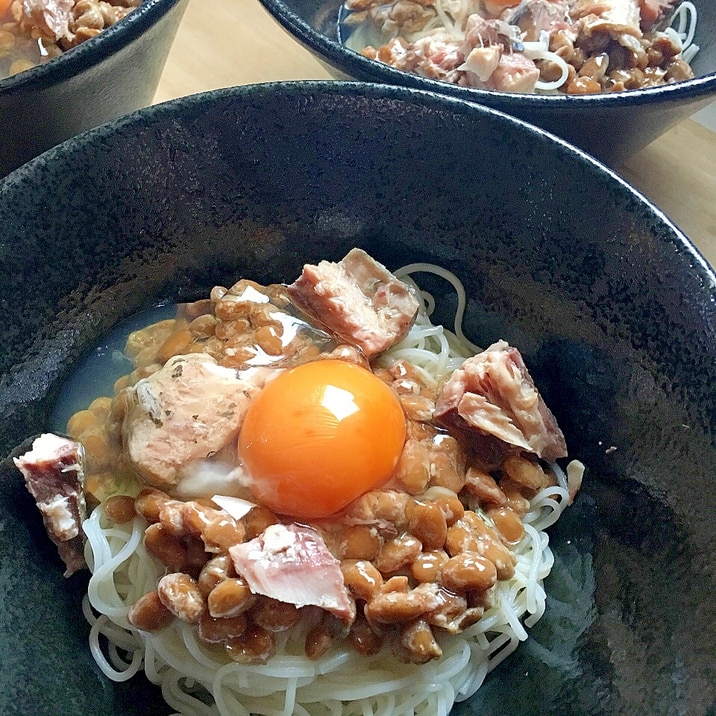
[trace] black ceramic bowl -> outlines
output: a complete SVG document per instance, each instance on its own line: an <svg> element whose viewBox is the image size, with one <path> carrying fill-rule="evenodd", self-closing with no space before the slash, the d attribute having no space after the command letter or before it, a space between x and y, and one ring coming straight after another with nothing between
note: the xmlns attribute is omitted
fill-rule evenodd
<svg viewBox="0 0 716 716"><path fill-rule="evenodd" d="M49 62L8 78L0 79L0 116L3 126L3 135L0 144L0 176L4 176L31 158L74 135L150 104L153 98L163 68L188 0L146 0L125 18L96 36Z"/></svg>
<svg viewBox="0 0 716 716"><path fill-rule="evenodd" d="M243 275L264 282L293 280L303 263L336 258L358 245L392 268L417 260L437 261L464 280L469 298L466 332L481 345L503 338L518 346L566 434L571 454L589 466L583 490L551 534L557 562L548 582L549 608L528 642L496 670L473 699L455 707L454 714L586 715L593 714L707 715L716 699L714 595L716 591L715 483L716 277L691 244L658 210L608 170L568 145L501 113L447 97L404 88L336 82L296 82L229 89L154 106L73 139L33 160L0 183L0 256L3 350L0 356L0 452L6 456L28 437L47 429L59 387L75 365L113 325L156 302L194 299ZM19 475L6 459L0 481L0 594L0 712L4 714L165 714L158 695L139 680L113 687L93 668L79 605L85 581L79 574L66 581Z"/></svg>
<svg viewBox="0 0 716 716"><path fill-rule="evenodd" d="M462 87L401 71L379 62L370 60L344 46L338 39L338 14L344 0L259 0L279 24L323 62L334 77L400 85L447 94L497 109L548 130L592 154L611 166L616 166L675 125L716 99L716 4L708 0L692 0L698 9L697 44L701 47L693 63L695 78L678 84L629 92L578 96L557 95L545 96L498 92Z"/></svg>

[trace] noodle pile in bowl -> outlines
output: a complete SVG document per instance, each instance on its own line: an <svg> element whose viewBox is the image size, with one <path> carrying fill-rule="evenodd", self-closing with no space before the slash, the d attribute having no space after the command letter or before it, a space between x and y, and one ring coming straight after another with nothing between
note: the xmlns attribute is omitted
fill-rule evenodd
<svg viewBox="0 0 716 716"><path fill-rule="evenodd" d="M527 630L542 617L546 606L543 582L554 564L546 529L556 522L577 491L583 468L578 462L569 463L566 475L554 461L544 465L548 483L531 494L522 517L521 538L505 542L514 557L514 574L491 587L481 617L457 633L435 629L442 656L414 664L398 657L387 639L374 653L359 653L346 638L333 638L327 648L308 659L306 648L308 634L322 622L318 610L308 610L292 627L277 631L272 656L261 660L232 659L224 649L202 639L196 625L178 618L159 629L146 631L132 623L132 606L156 588L168 567L145 546L146 518L140 514L119 521L108 506L118 494L135 498L145 486L133 474L111 474L93 497L100 502L83 523L86 561L92 573L82 611L91 625L90 644L92 654L103 673L114 681L126 681L142 670L151 682L160 686L165 701L179 714L205 715L296 714L309 716L371 716L395 714L447 715L456 701L467 699L477 691L488 673L528 638ZM395 272L419 298L418 314L406 336L370 363L376 373L409 363L429 390L436 392L467 357L480 352L462 333L461 325L466 303L464 291L457 277L440 267L417 263ZM411 275L431 271L451 283L457 294L454 332L432 322L433 298L419 290ZM493 531L496 523L475 495L460 493L466 510L474 510ZM415 498L425 500L442 488L429 487Z"/></svg>

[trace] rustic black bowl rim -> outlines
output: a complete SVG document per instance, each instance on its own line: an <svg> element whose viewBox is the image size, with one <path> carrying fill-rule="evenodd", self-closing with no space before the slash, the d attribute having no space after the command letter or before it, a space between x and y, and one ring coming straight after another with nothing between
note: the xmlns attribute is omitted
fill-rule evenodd
<svg viewBox="0 0 716 716"><path fill-rule="evenodd" d="M180 97L145 107L69 138L29 161L6 177L6 182L52 159L55 154L72 153L95 138L113 134L119 127L137 122L150 122L158 117L182 112L184 107L210 103L222 97L270 93L276 91L296 94L329 92L337 95L358 93L367 97L392 97L408 102L419 102L441 106L453 111L499 116L503 120L560 147L559 151L574 155L582 162L591 165L595 171L608 175L611 181L636 197L673 235L673 239L694 254L705 271L704 277L716 287L716 273L687 235L652 201L608 166L587 152L549 131L492 106L480 104L463 97L445 94L441 91L399 84L394 85L372 80L347 79L343 80L317 79L313 80L286 80L262 82L217 89ZM156 3L177 2L177 0L149 0ZM509 95L521 99L525 95ZM716 91L716 73L713 80ZM0 179L0 190L4 183ZM439 87L442 83L432 82ZM271 0L258 0L263 3Z"/></svg>
<svg viewBox="0 0 716 716"><path fill-rule="evenodd" d="M283 0L259 0L266 10L291 34L310 49L319 53L343 72L352 73L359 78L380 77L382 81L448 94L475 102L499 100L503 109L537 107L547 109L585 107L585 112L596 106L603 107L637 106L652 101L657 97L665 103L716 95L716 71L677 83L621 92L581 95L568 95L564 94L544 95L503 92L463 87L405 72L383 64L379 64L346 47L317 31L298 15L287 8Z"/></svg>
<svg viewBox="0 0 716 716"><path fill-rule="evenodd" d="M28 70L0 80L0 94L5 95L19 94L29 90L36 91L59 84L68 78L79 74L99 64L122 48L130 44L160 20L180 0L146 0L120 21L88 40L46 63L34 67Z"/></svg>

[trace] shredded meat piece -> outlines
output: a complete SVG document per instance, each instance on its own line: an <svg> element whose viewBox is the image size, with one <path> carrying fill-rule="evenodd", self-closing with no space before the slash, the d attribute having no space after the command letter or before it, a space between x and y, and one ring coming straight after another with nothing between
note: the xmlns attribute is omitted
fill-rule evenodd
<svg viewBox="0 0 716 716"><path fill-rule="evenodd" d="M461 80L461 84L483 88L511 92L534 92L536 84L540 77L540 72L533 61L520 52L513 51L520 39L516 27L499 20L481 18L477 13L468 17L462 53L466 58L465 62L460 68L465 74Z"/></svg>
<svg viewBox="0 0 716 716"><path fill-rule="evenodd" d="M487 82L487 86L491 89L507 92L529 93L534 92L536 84L540 77L540 72L533 61L521 53L508 53L501 56L497 66Z"/></svg>
<svg viewBox="0 0 716 716"><path fill-rule="evenodd" d="M545 460L553 460L567 455L565 439L554 417L537 390L519 351L500 340L481 353L468 359L447 380L436 402L435 419L446 427L456 429L469 436L471 432L491 436L519 449L534 453Z"/></svg>
<svg viewBox="0 0 716 716"><path fill-rule="evenodd" d="M253 593L260 594L300 607L311 605L323 608L346 623L352 622L355 617L356 609L345 585L339 562L330 552L320 534L315 530L293 524L287 525L275 524L267 527L262 534L250 541L232 546L229 550L235 569L247 582Z"/></svg>
<svg viewBox="0 0 716 716"><path fill-rule="evenodd" d="M435 32L413 43L406 55L409 64L412 70L428 78L448 80L455 76L464 59L462 50L452 42L450 36L445 33Z"/></svg>
<svg viewBox="0 0 716 716"><path fill-rule="evenodd" d="M506 50L510 49L513 43L519 39L515 30L505 23L494 19L485 19L477 14L473 14L468 18L465 33L465 45L466 49L495 45L500 45Z"/></svg>
<svg viewBox="0 0 716 716"><path fill-rule="evenodd" d="M68 37L70 33L69 26L71 15L75 0L23 0L23 10L26 17L37 26L41 33L56 40Z"/></svg>
<svg viewBox="0 0 716 716"><path fill-rule="evenodd" d="M637 0L578 0L571 8L571 17L581 20L584 31L588 34L596 32L606 32L614 36L625 34L629 34L637 37L641 37L639 4Z"/></svg>
<svg viewBox="0 0 716 716"><path fill-rule="evenodd" d="M567 0L531 0L531 2L521 3L515 8L509 8L502 14L501 19L510 24L517 25L525 34L523 40L528 41L535 41L539 39L541 32L546 31L552 33L560 31L567 32L576 38L576 29L568 19L569 15L569 8Z"/></svg>
<svg viewBox="0 0 716 716"><path fill-rule="evenodd" d="M345 342L360 347L368 358L388 349L406 335L416 317L419 305L410 288L362 250L353 248L338 264L322 260L318 265L305 265L301 275L295 282L287 287L287 292L295 304L328 330Z"/></svg>
<svg viewBox="0 0 716 716"><path fill-rule="evenodd" d="M502 53L502 47L499 45L490 45L473 48L469 53L460 69L477 77L482 84L487 83L499 64Z"/></svg>
<svg viewBox="0 0 716 716"><path fill-rule="evenodd" d="M31 450L18 458L14 458L14 463L23 475L27 489L33 497L42 515L46 530L66 566L65 576L69 576L75 572L86 567L83 550L82 522L86 516L86 507L82 490L83 476L82 457L83 453L82 444L47 432L34 440Z"/></svg>
<svg viewBox="0 0 716 716"><path fill-rule="evenodd" d="M660 27L672 12L677 7L681 0L639 0L641 17L641 26L644 31L651 31Z"/></svg>

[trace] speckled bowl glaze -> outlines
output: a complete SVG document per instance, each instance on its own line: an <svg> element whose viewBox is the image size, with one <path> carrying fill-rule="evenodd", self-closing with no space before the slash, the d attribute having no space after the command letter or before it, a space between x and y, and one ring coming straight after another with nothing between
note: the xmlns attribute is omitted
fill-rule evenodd
<svg viewBox="0 0 716 716"><path fill-rule="evenodd" d="M453 709L456 715L712 714L716 697L714 595L716 591L716 448L714 444L716 365L715 275L687 239L653 206L604 167L560 140L493 110L432 93L362 83L299 82L235 88L155 106L81 135L49 151L0 182L0 304L3 308L3 350L0 356L0 453L7 456L29 437L46 429L59 387L76 362L117 322L159 301L195 299L244 275L265 283L292 280L304 262L339 258L358 245L392 268L419 260L437 261L464 280L469 301L465 330L483 346L501 337L518 346L566 434L571 455L589 465L584 488L551 535L557 563L548 581L548 613L531 632L533 637L493 673L475 697ZM85 576L66 579L18 474L6 459L0 477L0 590L0 714L166 714L156 691L140 679L113 686L93 667L80 607Z"/></svg>
<svg viewBox="0 0 716 716"><path fill-rule="evenodd" d="M150 104L188 0L147 0L120 22L61 56L25 72L0 80L0 115L3 131L0 147L0 178L49 148L79 133Z"/></svg>
<svg viewBox="0 0 716 716"><path fill-rule="evenodd" d="M338 38L338 16L343 0L259 0L278 23L316 56L336 78L388 83L443 93L500 110L552 132L590 153L611 166L617 166L672 127L716 99L716 4L710 0L692 0L698 11L697 43L701 48L693 63L696 78L679 84L628 92L583 96L544 96L497 92L456 86L404 72L366 58L342 45Z"/></svg>

